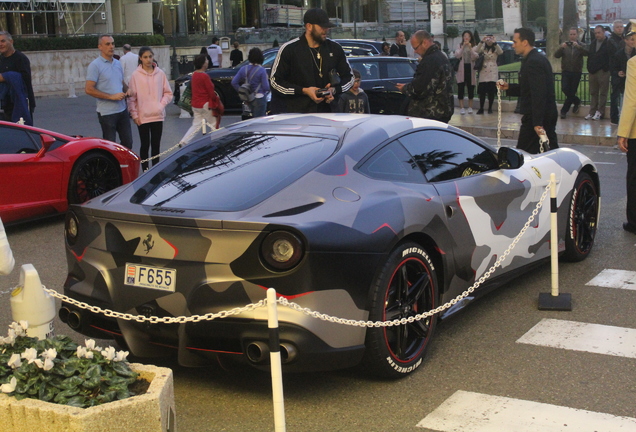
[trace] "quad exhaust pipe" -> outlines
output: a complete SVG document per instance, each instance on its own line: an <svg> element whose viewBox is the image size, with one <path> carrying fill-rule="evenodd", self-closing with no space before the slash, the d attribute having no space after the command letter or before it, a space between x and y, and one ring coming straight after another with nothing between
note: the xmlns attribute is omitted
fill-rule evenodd
<svg viewBox="0 0 636 432"><path fill-rule="evenodd" d="M270 351L269 346L266 342L260 341L255 341L248 344L245 353L250 362L256 364L265 364L269 362L269 357ZM280 348L281 360L283 364L291 362L298 356L298 349L292 344L285 342L280 344Z"/></svg>
<svg viewBox="0 0 636 432"><path fill-rule="evenodd" d="M71 309L67 307L61 307L58 313L60 320L74 330L79 329L82 325L82 316L80 312Z"/></svg>

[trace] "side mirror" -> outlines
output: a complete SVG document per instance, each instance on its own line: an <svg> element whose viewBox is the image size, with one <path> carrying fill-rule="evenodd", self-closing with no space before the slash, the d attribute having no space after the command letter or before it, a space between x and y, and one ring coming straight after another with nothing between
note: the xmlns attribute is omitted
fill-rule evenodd
<svg viewBox="0 0 636 432"><path fill-rule="evenodd" d="M51 137L50 135L42 134L40 136L42 147L42 149L38 152L37 157L43 157L44 155L56 141L55 138Z"/></svg>
<svg viewBox="0 0 636 432"><path fill-rule="evenodd" d="M508 147L500 147L497 155L499 167L501 169L516 169L521 167L524 163L524 158L523 154L515 149Z"/></svg>

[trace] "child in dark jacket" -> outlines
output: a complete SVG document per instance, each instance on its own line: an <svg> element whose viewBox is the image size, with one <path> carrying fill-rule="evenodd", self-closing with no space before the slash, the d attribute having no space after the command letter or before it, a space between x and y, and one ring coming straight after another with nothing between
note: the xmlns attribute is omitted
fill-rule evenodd
<svg viewBox="0 0 636 432"><path fill-rule="evenodd" d="M354 84L350 90L341 94L338 98L336 112L345 113L370 113L370 108L368 98L364 91L360 88L361 76L360 72L354 69L353 68Z"/></svg>

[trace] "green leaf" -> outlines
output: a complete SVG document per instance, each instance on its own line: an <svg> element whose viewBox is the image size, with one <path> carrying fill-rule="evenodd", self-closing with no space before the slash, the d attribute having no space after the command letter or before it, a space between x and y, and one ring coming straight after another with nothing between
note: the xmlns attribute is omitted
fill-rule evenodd
<svg viewBox="0 0 636 432"><path fill-rule="evenodd" d="M63 399L67 399L72 397L78 395L79 391L79 389L75 388L77 389L73 389L65 390L60 392L54 397L54 401L58 403L66 403L61 401Z"/></svg>
<svg viewBox="0 0 636 432"><path fill-rule="evenodd" d="M88 368L88 369L85 374L86 378L88 379L101 378L102 374L102 369L100 365L99 364L95 364Z"/></svg>
<svg viewBox="0 0 636 432"><path fill-rule="evenodd" d="M86 398L83 396L74 396L66 401L65 403L66 405L78 407L83 408L88 406Z"/></svg>
<svg viewBox="0 0 636 432"><path fill-rule="evenodd" d="M81 384L83 388L92 389L97 387L101 384L102 380L100 376L96 376L89 379L84 380Z"/></svg>
<svg viewBox="0 0 636 432"><path fill-rule="evenodd" d="M66 379L59 384L59 388L63 390L67 390L79 387L84 381L80 376L73 376Z"/></svg>

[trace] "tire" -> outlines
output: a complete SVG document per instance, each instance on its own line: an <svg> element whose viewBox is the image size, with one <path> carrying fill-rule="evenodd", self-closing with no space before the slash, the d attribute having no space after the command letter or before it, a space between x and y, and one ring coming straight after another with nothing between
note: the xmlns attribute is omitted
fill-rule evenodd
<svg viewBox="0 0 636 432"><path fill-rule="evenodd" d="M68 200L69 204L79 204L89 200L121 185L122 184L121 175L119 167L111 157L98 153L88 153L81 156L75 164L71 173L68 190Z"/></svg>
<svg viewBox="0 0 636 432"><path fill-rule="evenodd" d="M583 260L588 256L592 249L597 228L597 223L599 200L597 189L595 184L588 173L580 173L575 183L569 208L565 237L565 251L561 258L565 261L577 262Z"/></svg>
<svg viewBox="0 0 636 432"><path fill-rule="evenodd" d="M437 280L434 267L428 255L418 244L409 242L401 245L392 252L373 286L372 300L369 319L373 321L389 321L414 316L432 309L436 307L438 295ZM386 378L400 378L408 375L419 367L434 333L437 316L396 326L367 329L365 354L362 362L366 370L374 375ZM400 289L408 286L407 290Z"/></svg>

